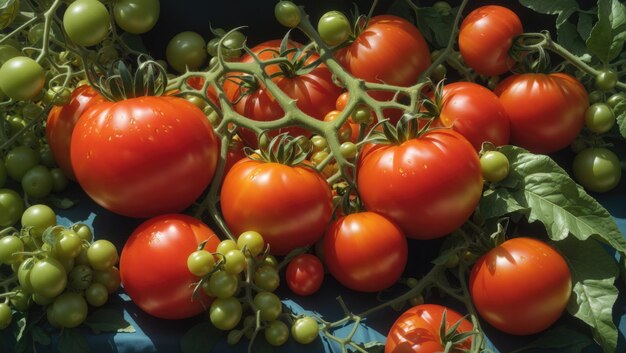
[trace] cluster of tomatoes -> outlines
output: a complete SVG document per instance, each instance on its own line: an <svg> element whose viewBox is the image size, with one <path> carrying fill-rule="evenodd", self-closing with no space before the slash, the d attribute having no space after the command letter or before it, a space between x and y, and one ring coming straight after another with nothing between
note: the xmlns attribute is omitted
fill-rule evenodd
<svg viewBox="0 0 626 353"><path fill-rule="evenodd" d="M116 247L106 239L93 240L92 230L87 225L78 223L68 227L57 225L56 213L49 206L38 204L29 207L20 214L22 227L20 231L12 227L3 228L0 240L0 263L10 266L13 275L1 282L3 289L0 295L6 300L0 304L0 329L5 329L11 324L14 311L26 312L36 305L45 307L47 320L54 328L73 328L83 323L87 317L89 307L102 307L108 300L109 294L116 292L120 286L120 273L116 266L119 258Z"/></svg>
<svg viewBox="0 0 626 353"><path fill-rule="evenodd" d="M0 167L0 187L9 175L30 199L44 199L50 192L63 190L69 181L76 181L88 196L105 209L123 216L145 219L126 240L117 272L117 249L105 240L94 241L85 225L57 227L54 212L38 205L23 212L23 198L14 190L0 188L0 262L12 266L20 287L4 295L15 310L26 310L28 300L48 307L48 320L54 325L73 328L85 320L88 305L101 306L120 283L138 307L157 318L180 319L206 312L214 327L227 331L229 344L262 332L269 344L280 346L291 336L299 343L309 343L334 324L319 324L312 316L289 317L274 291L280 286L280 269L286 264L286 284L297 295L313 295L323 283L324 268L345 287L362 292L380 292L393 286L407 270L408 242L443 238L459 229L473 216L486 187L505 181L510 171L509 159L497 149L509 143L543 155L559 151L577 142L582 130L601 135L614 128L616 115L626 106L623 93L615 93L617 75L609 70L599 72L594 82L599 92L592 99L577 78L567 73L515 73L489 88L473 82L431 83L446 75L447 67L465 66L486 78L507 74L517 66L510 50L523 32L520 18L502 6L482 6L465 16L458 34L458 53L449 48L432 53L418 28L396 15L362 16L352 22L340 11L325 12L314 29L300 7L289 1L279 1L274 8L277 21L288 28L297 27L313 41L304 44L288 37L270 40L248 48L243 31L215 29L209 41L195 32L185 31L170 39L163 60L151 61L140 55L134 68L113 61L117 58L138 56L118 35L118 30L138 35L153 28L159 16L159 1L120 0L108 5L97 0L76 0L66 5L56 1L43 1L32 9L42 15L0 41L0 92L13 111L0 135L5 155ZM542 332L559 318L569 299L573 282L566 262L558 252L539 240L520 237L501 243L478 259L464 260L471 303L483 319L504 332L521 335ZM471 349L480 325L449 309L425 303L405 312L389 331L386 353L421 345L420 327L428 327L440 349ZM618 158L606 148L584 145L573 162L574 177L590 191L609 191L617 185L622 174ZM10 324L11 307L0 303L0 328ZM410 285L412 303L417 304L426 284ZM549 266L551 280L535 281L531 274ZM440 1L433 7L443 15L451 16L450 5ZM29 41L37 50L11 42L13 37ZM208 215L224 240L201 220ZM22 232L11 230L21 220Z"/></svg>

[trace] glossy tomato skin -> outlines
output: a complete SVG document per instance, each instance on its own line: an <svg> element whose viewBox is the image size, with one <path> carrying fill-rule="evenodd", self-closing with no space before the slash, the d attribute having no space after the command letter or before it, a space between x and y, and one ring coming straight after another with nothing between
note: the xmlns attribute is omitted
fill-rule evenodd
<svg viewBox="0 0 626 353"><path fill-rule="evenodd" d="M511 127L511 143L529 150L535 153L552 153L567 147L580 132L584 124L585 112L589 105L586 91L582 84L573 77L564 73L542 74L529 73L510 76L499 84L494 91L499 97L502 104L510 119Z"/></svg>
<svg viewBox="0 0 626 353"><path fill-rule="evenodd" d="M307 74L290 77L282 75L276 76L272 81L288 96L298 101L296 106L305 113L318 120L323 120L325 114L334 109L335 101L343 90L332 81L332 74L325 64L321 64ZM238 113L255 121L269 121L276 120L284 115L283 109L266 87L262 85L257 89L247 94L242 95L236 82L236 78L225 82L225 90L228 98L235 103L234 108ZM262 61L273 58L277 55L270 50L280 50L280 40L272 40L260 44L251 49ZM269 133L267 137L272 137L287 131L291 136L311 136L312 132L300 127L287 127ZM241 128L237 132L247 145L254 148L258 147L258 138L252 130ZM278 65L271 65L266 68L266 73L270 75L280 72ZM313 54L307 59L306 63L311 63L319 59L319 55ZM244 55L240 61L246 63L252 62L254 59L249 55ZM292 47L301 47L300 43L292 42Z"/></svg>
<svg viewBox="0 0 626 353"><path fill-rule="evenodd" d="M457 132L449 129L436 129L428 132L417 138L411 139L399 145L391 144L374 145L360 154L357 168L359 193L366 209L384 215L399 225L408 237L416 239L432 239L444 236L461 226L470 216L478 204L482 191L483 179L478 155L471 144Z"/></svg>
<svg viewBox="0 0 626 353"><path fill-rule="evenodd" d="M571 274L566 262L558 252L544 242L530 238L520 237L506 241L483 256L473 266L469 283L472 300L482 318L501 331L517 335L525 335L537 333L546 329L560 317L569 299L572 288Z"/></svg>
<svg viewBox="0 0 626 353"><path fill-rule="evenodd" d="M379 15L370 19L367 26L350 45L335 52L335 56L345 69L355 76L369 82L384 83L401 86L409 86L415 84L420 74L426 70L431 62L428 46L422 35L414 25L402 18L391 15Z"/></svg>
<svg viewBox="0 0 626 353"><path fill-rule="evenodd" d="M199 300L192 300L193 284L199 281L199 278L191 274L187 267L187 260L190 254L196 250L201 242L207 241L204 249L210 252L215 252L220 240L209 227L197 219L186 215L178 214L166 214L147 220L134 230L123 247L120 258L120 270L122 283L126 292L141 309L149 314L159 318L168 319L182 319L197 315L204 311L211 299L205 296L201 290Z"/></svg>
<svg viewBox="0 0 626 353"><path fill-rule="evenodd" d="M218 143L210 124L201 110L184 99L169 96L133 98L115 103L109 102L98 104L83 114L77 123L72 135L71 160L79 184L91 198L106 209L125 216L145 218L161 214L179 212L191 205L207 187L213 176L218 156Z"/></svg>
<svg viewBox="0 0 626 353"><path fill-rule="evenodd" d="M354 290L364 292L375 292L383 290L397 282L405 268L408 256L408 247L406 238L400 227L385 217L373 212L360 212L342 216L331 223L324 237L323 244L324 259L330 273L343 285Z"/></svg>
<svg viewBox="0 0 626 353"><path fill-rule="evenodd" d="M322 284L324 279L324 267L321 261L317 256L310 254L301 254L290 261L286 270L286 278L288 287L296 294L302 296L307 296L313 294L318 291Z"/></svg>
<svg viewBox="0 0 626 353"><path fill-rule="evenodd" d="M508 144L510 135L510 125L508 116L497 96L490 90L480 85L469 82L455 82L444 86L441 112L437 123L442 126L449 127L463 135L474 147L479 152L483 142L488 141L497 146Z"/></svg>
<svg viewBox="0 0 626 353"><path fill-rule="evenodd" d="M465 17L461 25L459 33L459 50L466 64L480 74L490 76L500 75L510 70L514 64L514 59L508 55L515 37L523 33L521 20L514 12L504 7L495 5L489 5L477 8Z"/></svg>
<svg viewBox="0 0 626 353"><path fill-rule="evenodd" d="M54 106L50 111L47 118L46 127L46 138L54 157L56 163L67 177L72 180L76 180L71 164L70 153L70 146L72 133L77 122L81 115L89 108L107 100L88 85L83 85L78 87L74 90L68 103L62 106Z"/></svg>
<svg viewBox="0 0 626 353"><path fill-rule="evenodd" d="M446 328L453 326L456 322L461 321L457 331L460 333L472 331L473 327L472 323L466 319L459 313L449 308L434 304L423 304L411 308L406 311L397 319L388 333L384 353L428 353L443 352L445 349L445 343L442 344L442 338L440 332L440 328L444 311L446 312ZM470 338L453 347L449 352L459 352L463 350L469 350L471 346L471 338Z"/></svg>
<svg viewBox="0 0 626 353"><path fill-rule="evenodd" d="M285 255L294 248L312 245L321 238L332 215L332 198L330 186L320 174L310 167L300 166L293 167L277 163L264 162L246 158L234 164L224 179L220 197L224 219L232 232L237 235L250 230L259 232L270 246L270 253L274 255Z"/></svg>

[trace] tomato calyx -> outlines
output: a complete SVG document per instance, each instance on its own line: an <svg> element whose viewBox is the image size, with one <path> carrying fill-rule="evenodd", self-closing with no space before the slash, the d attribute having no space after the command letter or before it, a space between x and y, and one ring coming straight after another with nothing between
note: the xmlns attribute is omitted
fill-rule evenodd
<svg viewBox="0 0 626 353"><path fill-rule="evenodd" d="M432 120L427 114L421 113L414 114L412 113L405 113L396 124L394 127L387 119L376 125L382 126L382 131L375 127L367 141L376 144L392 144L399 145L406 141L419 137L429 129L432 122ZM424 124L420 123L419 119L428 119Z"/></svg>
<svg viewBox="0 0 626 353"><path fill-rule="evenodd" d="M282 133L271 140L266 148L262 147L258 150L254 150L249 147L244 147L244 153L250 158L258 161L262 161L270 163L278 163L289 166L307 165L304 163L309 151L304 148L301 140L306 139L302 136L294 137L289 135L286 133Z"/></svg>
<svg viewBox="0 0 626 353"><path fill-rule="evenodd" d="M445 352L457 353L458 352L464 352L465 350L458 348L463 342L480 333L475 330L464 332L459 332L459 327L467 317L464 317L455 322L452 326L446 328L447 316L447 310L444 310L442 316L441 322L439 330L440 338L440 342L443 347L445 347Z"/></svg>
<svg viewBox="0 0 626 353"><path fill-rule="evenodd" d="M164 68L156 62L151 60L147 60L142 62L140 57L137 69L133 73L131 68L121 60L111 65L106 75L99 75L94 65L87 69L88 77L89 82L99 93L110 101L116 102L132 98L147 96L161 96L166 92L167 84L167 74Z"/></svg>

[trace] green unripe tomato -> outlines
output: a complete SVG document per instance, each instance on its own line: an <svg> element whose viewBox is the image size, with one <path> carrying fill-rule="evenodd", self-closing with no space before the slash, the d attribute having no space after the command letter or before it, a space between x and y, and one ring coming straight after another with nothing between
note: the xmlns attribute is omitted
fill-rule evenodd
<svg viewBox="0 0 626 353"><path fill-rule="evenodd" d="M352 30L350 22L346 16L341 11L328 11L319 20L317 28L320 36L328 45L333 46L339 45L348 39L352 33Z"/></svg>
<svg viewBox="0 0 626 353"><path fill-rule="evenodd" d="M116 24L125 31L130 33L137 34L146 33L154 27L158 20L160 13L160 5L159 0L117 0L114 4L113 11Z"/></svg>
<svg viewBox="0 0 626 353"><path fill-rule="evenodd" d="M598 73L595 78L595 84L597 88L603 91L609 91L613 89L617 83L618 79L617 73L615 71L608 69L610 70L603 70Z"/></svg>
<svg viewBox="0 0 626 353"><path fill-rule="evenodd" d="M621 178L621 166L618 157L611 151L605 148L588 148L577 154L573 162L573 173L576 180L584 187L588 190L596 192L606 192L613 189L619 182Z"/></svg>
<svg viewBox="0 0 626 353"><path fill-rule="evenodd" d="M53 258L50 257L37 261L30 272L30 282L32 287L35 292L50 298L55 297L64 291L67 284L67 273L61 262Z"/></svg>
<svg viewBox="0 0 626 353"><path fill-rule="evenodd" d="M238 299L231 297L225 299L219 298L215 299L210 306L209 317L212 324L217 328L221 330L231 330L240 322L243 310L241 304Z"/></svg>
<svg viewBox="0 0 626 353"><path fill-rule="evenodd" d="M290 1L280 1L275 5L274 12L275 16L278 22L285 27L294 28L298 26L301 20L301 15L300 10L297 5Z"/></svg>
<svg viewBox="0 0 626 353"><path fill-rule="evenodd" d="M281 346L286 343L289 337L289 329L285 323L278 320L270 321L264 331L264 335L268 343L273 346Z"/></svg>
<svg viewBox="0 0 626 353"><path fill-rule="evenodd" d="M185 72L187 67L191 70L196 70L205 62L207 57L206 46L206 42L202 36L195 32L185 31L174 36L168 43L166 50L166 57L169 65L179 72Z"/></svg>
<svg viewBox="0 0 626 353"><path fill-rule="evenodd" d="M40 154L35 150L26 146L17 146L10 150L6 156L5 163L7 173L14 181L21 181L27 171L38 165L40 161Z"/></svg>
<svg viewBox="0 0 626 353"><path fill-rule="evenodd" d="M32 199L41 199L47 196L52 192L53 186L53 179L49 169L42 165L38 165L27 171L27 173L22 177L21 182L22 188L28 197Z"/></svg>
<svg viewBox="0 0 626 353"><path fill-rule="evenodd" d="M21 222L23 227L31 227L30 235L40 237L47 228L55 226L57 224L56 219L56 215L53 209L44 204L36 204L27 208L22 215Z"/></svg>
<svg viewBox="0 0 626 353"><path fill-rule="evenodd" d="M508 158L502 153L498 151L487 151L480 157L480 161L483 177L486 181L491 182L498 182L504 180L508 176L510 167Z"/></svg>
<svg viewBox="0 0 626 353"><path fill-rule="evenodd" d="M293 324L291 328L291 334L295 341L301 344L308 344L314 341L318 337L319 333L319 327L317 322L311 317L306 316L296 320Z"/></svg>
<svg viewBox="0 0 626 353"><path fill-rule="evenodd" d="M6 61L0 68L0 88L5 95L14 100L19 101L25 101L30 100L38 96L41 92L44 86L45 80L45 72L43 68L39 63L32 59L24 56L17 56Z"/></svg>
<svg viewBox="0 0 626 353"><path fill-rule="evenodd" d="M20 218L23 212L24 208L24 202L22 198L18 193L11 189L5 189L0 189L0 227L6 227L13 226Z"/></svg>
<svg viewBox="0 0 626 353"><path fill-rule="evenodd" d="M595 103L588 108L585 113L585 124L587 128L593 132L600 134L607 132L615 125L616 119L612 109L608 104L604 103Z"/></svg>
<svg viewBox="0 0 626 353"><path fill-rule="evenodd" d="M187 266L190 272L194 275L200 277L207 275L213 268L215 264L215 260L212 254L205 250L198 250L189 255L187 262Z"/></svg>
<svg viewBox="0 0 626 353"><path fill-rule="evenodd" d="M103 239L99 239L92 243L87 252L87 255L90 266L95 270L100 271L105 271L113 267L119 260L119 255L117 250L114 244L107 240Z"/></svg>
<svg viewBox="0 0 626 353"><path fill-rule="evenodd" d="M264 241L260 233L253 231L246 231L239 235L237 241L237 245L240 250L247 249L245 256L249 252L252 256L256 256L260 254L263 250L265 246Z"/></svg>
<svg viewBox="0 0 626 353"><path fill-rule="evenodd" d="M89 47L101 43L107 37L110 27L110 20L109 13L105 5L97 0L77 0L68 6L63 17L63 25L66 32L70 39L75 43L79 45Z"/></svg>
<svg viewBox="0 0 626 353"><path fill-rule="evenodd" d="M65 292L57 297L52 304L53 317L60 326L66 328L73 328L78 326L85 321L88 311L88 306L83 296L77 293L71 292Z"/></svg>

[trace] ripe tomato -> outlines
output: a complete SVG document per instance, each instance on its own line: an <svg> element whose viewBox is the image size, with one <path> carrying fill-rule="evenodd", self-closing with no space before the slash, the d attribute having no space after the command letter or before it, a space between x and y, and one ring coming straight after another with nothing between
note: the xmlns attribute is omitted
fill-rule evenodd
<svg viewBox="0 0 626 353"><path fill-rule="evenodd" d="M560 254L544 242L535 239L520 237L506 241L483 256L474 264L470 277L470 291L473 302L481 316L492 325L503 332L519 335L533 334L544 330L554 323L561 315L569 299L572 287L571 275L567 263Z"/></svg>
<svg viewBox="0 0 626 353"><path fill-rule="evenodd" d="M316 292L322 284L324 277L324 268L322 262L317 256L310 254L302 254L292 259L287 266L286 276L288 287L296 294L302 296L307 296Z"/></svg>
<svg viewBox="0 0 626 353"><path fill-rule="evenodd" d="M497 96L487 88L471 82L456 82L444 86L441 111L437 124L442 126L449 127L463 135L474 147L479 152L483 142L488 141L497 146L506 145L509 140L510 132L509 119Z"/></svg>
<svg viewBox="0 0 626 353"><path fill-rule="evenodd" d="M421 73L427 69L431 62L429 49L425 40L417 28L409 22L399 17L388 15L380 15L370 19L367 25L350 45L336 51L335 56L345 69L355 76L369 82L384 83L401 86L409 86L415 84Z"/></svg>
<svg viewBox="0 0 626 353"><path fill-rule="evenodd" d="M508 71L514 64L514 59L508 55L515 37L523 33L521 20L514 12L504 7L495 5L489 5L477 8L465 17L461 25L459 33L459 50L466 64L480 74L490 76L500 75Z"/></svg>
<svg viewBox="0 0 626 353"><path fill-rule="evenodd" d="M68 103L62 106L54 106L49 112L46 124L46 138L56 162L66 176L72 180L76 180L74 172L71 165L70 152L70 145L72 133L76 123L81 115L90 107L106 101L108 101L89 85L83 85L78 87L74 90Z"/></svg>
<svg viewBox="0 0 626 353"><path fill-rule="evenodd" d="M457 312L449 308L434 304L423 304L413 307L404 312L394 323L387 336L385 348L385 353L428 353L443 352L446 347L446 340L442 337L440 331L444 310L446 313L446 329L448 329L456 323L461 322L456 332L459 333L469 332L473 330L473 324ZM471 346L472 339L470 338L453 345L449 352L454 353L468 351Z"/></svg>
<svg viewBox="0 0 626 353"><path fill-rule="evenodd" d="M207 187L213 176L218 156L218 144L210 124L201 110L182 98L164 96L160 97L140 97L117 102L100 103L84 113L78 121L72 135L71 160L77 180L86 193L99 204L113 212L131 217L149 217L161 214L181 211L193 203Z"/></svg>
<svg viewBox="0 0 626 353"><path fill-rule="evenodd" d="M307 114L319 120L323 120L324 116L334 108L336 100L343 90L334 84L331 71L323 64L321 64L306 74L293 76L285 75L278 75L273 78L273 82L288 96L297 101L297 107ZM282 117L284 112L279 103L262 84L257 88L243 94L238 84L242 81L234 76L225 81L224 88L227 96L232 102L236 102L234 108L239 114L256 121L271 121ZM271 40L258 45L251 49L261 60L268 60L274 58L277 54L271 50L278 51L280 47L280 40ZM270 132L267 137L272 137L284 132L288 132L295 137L301 135L309 137L313 134L305 129L298 127L289 127ZM252 130L241 128L237 132L247 145L256 148L258 144L257 136ZM270 75L279 73L280 69L278 65L270 65L264 70ZM319 59L319 55L313 53L304 63L309 64ZM253 58L247 54L241 58L240 62L253 62ZM292 47L301 47L299 43L293 42Z"/></svg>
<svg viewBox="0 0 626 353"><path fill-rule="evenodd" d="M584 123L586 109L589 105L586 91L580 82L570 75L562 73L547 74L535 74L530 73L511 76L500 83L494 91L500 98L502 104L510 119L511 127L511 143L527 149L535 153L551 153L559 150L571 144L574 139L579 133Z"/></svg>
<svg viewBox="0 0 626 353"><path fill-rule="evenodd" d="M235 235L252 230L261 234L270 247L271 255L285 255L293 249L314 244L322 235L332 215L332 199L330 187L324 178L312 168L304 166L293 167L277 163L264 162L245 158L234 165L224 179L220 196L222 212L227 225Z"/></svg>
<svg viewBox="0 0 626 353"><path fill-rule="evenodd" d="M201 295L198 300L192 300L193 285L199 278L191 274L187 267L187 260L190 254L196 250L201 242L207 241L204 249L210 252L215 252L220 240L209 227L200 221L192 217L180 214L166 214L147 220L134 230L123 247L120 258L120 270L122 282L126 292L139 307L150 315L166 319L180 319L190 317L201 313L208 306L210 299L200 291Z"/></svg>
<svg viewBox="0 0 626 353"><path fill-rule="evenodd" d="M408 256L408 247L405 235L397 225L382 215L372 212L359 212L340 217L331 224L326 232L323 242L324 259L330 273L343 285L354 290L365 292L376 292L387 288L397 282L405 268Z"/></svg>
<svg viewBox="0 0 626 353"><path fill-rule="evenodd" d="M470 216L480 200L483 182L481 168L478 156L472 145L463 137L455 131L447 129L430 130L418 138L408 140L400 145L386 144L375 145L365 150L360 154L357 168L359 193L365 206L368 210L382 214L398 224L408 237L416 239L431 239L441 237L451 232L463 224Z"/></svg>

